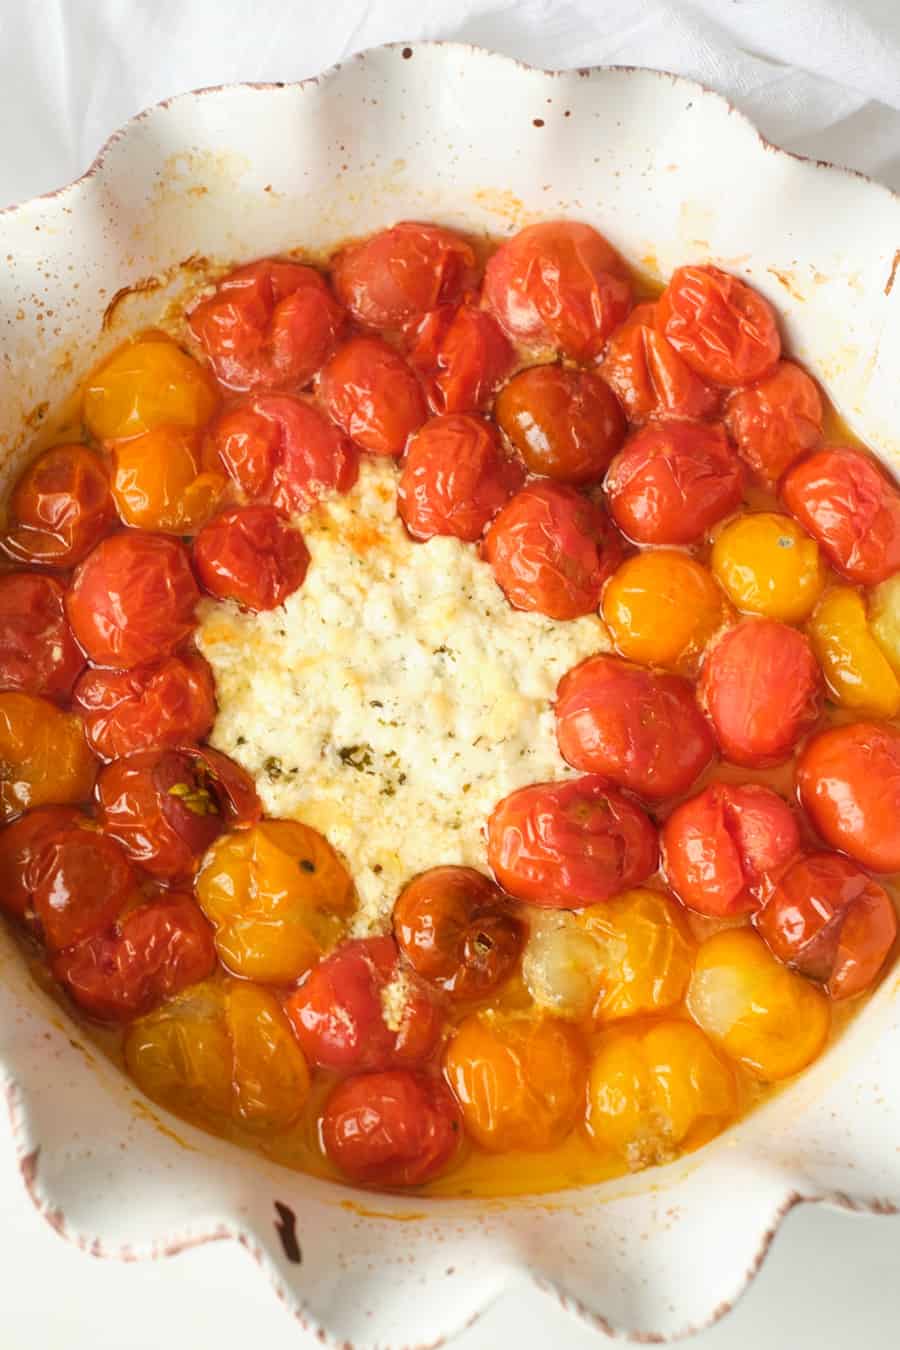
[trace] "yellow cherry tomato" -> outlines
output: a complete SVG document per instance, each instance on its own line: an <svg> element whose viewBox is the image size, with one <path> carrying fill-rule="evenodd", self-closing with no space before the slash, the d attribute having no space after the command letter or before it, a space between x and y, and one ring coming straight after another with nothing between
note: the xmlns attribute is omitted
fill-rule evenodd
<svg viewBox="0 0 900 1350"><path fill-rule="evenodd" d="M869 617L871 632L894 671L900 676L900 571L877 586L871 591L869 601Z"/></svg>
<svg viewBox="0 0 900 1350"><path fill-rule="evenodd" d="M808 617L821 593L825 582L825 568L817 545L791 517L776 513L744 514L726 525L717 536L711 554L711 569L737 609L790 623L800 623Z"/></svg>
<svg viewBox="0 0 900 1350"><path fill-rule="evenodd" d="M893 718L900 709L900 683L881 646L871 631L864 601L859 592L848 586L840 586L827 591L814 612L808 629L814 652L821 665L831 698L841 706L885 718Z"/></svg>
<svg viewBox="0 0 900 1350"><path fill-rule="evenodd" d="M796 1074L816 1058L826 1042L830 1024L830 1004L820 989L779 963L755 933L745 928L720 931L700 945L686 1003L694 1020L732 1058L737 1060L761 1081L776 1081Z"/></svg>
<svg viewBox="0 0 900 1350"><path fill-rule="evenodd" d="M198 904L215 929L216 946L222 963L236 974L265 983L288 984L303 975L338 940L353 904L353 885L348 873L327 840L314 829L295 821L265 820L256 825L221 836L206 854L195 885Z"/></svg>
<svg viewBox="0 0 900 1350"><path fill-rule="evenodd" d="M97 440L109 440L138 435L165 424L189 429L202 427L210 418L220 402L216 385L209 373L174 342L161 335L153 335L124 344L96 369L86 382L83 406L84 422Z"/></svg>
<svg viewBox="0 0 900 1350"><path fill-rule="evenodd" d="M708 570L686 554L672 549L655 549L634 555L623 563L608 582L602 598L602 614L616 648L624 656L639 663L662 666L676 671L689 673L694 670L706 645L725 619L724 597Z"/></svg>
<svg viewBox="0 0 900 1350"><path fill-rule="evenodd" d="M662 892L638 887L604 903L586 908L578 916L576 922L594 940L597 950L593 1015L599 1022L666 1009L681 1001L687 988L693 964L694 946L682 913L676 902Z"/></svg>
<svg viewBox="0 0 900 1350"><path fill-rule="evenodd" d="M735 1117L738 1107L738 1092L733 1069L721 1058L703 1032L689 1022L667 1019L637 1028L619 1027L604 1036L591 1064L588 1077L586 1127L591 1141L598 1149L611 1151L622 1157L632 1170L669 1161L679 1154L708 1141Z"/></svg>
<svg viewBox="0 0 900 1350"><path fill-rule="evenodd" d="M10 818L27 809L44 805L79 803L90 798L98 765L86 742L80 720L44 698L15 692L1 692L0 697L0 818Z"/></svg>
<svg viewBox="0 0 900 1350"><path fill-rule="evenodd" d="M233 1107L235 1117L250 1129L277 1130L288 1127L297 1119L309 1094L310 1074L303 1054L278 1001L270 991L243 981L229 981L226 987L225 1006L226 1023L231 1043L234 1092Z"/></svg>
<svg viewBox="0 0 900 1350"><path fill-rule="evenodd" d="M226 487L225 475L202 469L200 438L197 432L169 425L163 425L129 439L110 443L114 465L111 488L119 516L126 525L141 529L179 534L193 533L205 524L213 514Z"/></svg>

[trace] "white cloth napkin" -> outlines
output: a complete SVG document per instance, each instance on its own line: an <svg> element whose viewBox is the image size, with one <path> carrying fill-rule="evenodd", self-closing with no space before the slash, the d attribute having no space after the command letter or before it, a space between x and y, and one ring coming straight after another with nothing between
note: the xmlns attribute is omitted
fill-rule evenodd
<svg viewBox="0 0 900 1350"><path fill-rule="evenodd" d="M480 44L545 67L610 63L646 65L689 75L731 97L770 139L793 150L856 167L900 189L900 0L30 0L0 0L0 206L59 186L84 171L107 136L136 111L168 95L199 86L242 80L291 80L310 75L362 48L388 41L441 37Z"/></svg>

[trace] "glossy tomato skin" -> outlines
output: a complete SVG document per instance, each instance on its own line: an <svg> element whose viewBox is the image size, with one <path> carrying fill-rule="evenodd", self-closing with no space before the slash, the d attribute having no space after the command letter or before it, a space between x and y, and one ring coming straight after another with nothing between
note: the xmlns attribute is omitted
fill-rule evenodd
<svg viewBox="0 0 900 1350"><path fill-rule="evenodd" d="M606 384L591 372L554 365L542 365L529 368L514 376L500 392L495 403L494 416L499 426L532 473L576 485L601 479L624 438L626 427L624 415L615 396Z"/></svg>
<svg viewBox="0 0 900 1350"><path fill-rule="evenodd" d="M318 383L318 392L331 418L360 448L374 454L395 457L402 454L409 438L427 418L427 407L421 386L412 369L400 354L380 338L363 336L354 338L342 345L322 371Z"/></svg>
<svg viewBox="0 0 900 1350"><path fill-rule="evenodd" d="M607 779L592 775L560 783L537 783L515 791L496 805L488 821L488 861L500 885L515 898L541 906L570 909L603 902L618 892L640 884L656 869L658 858L657 833L649 818L634 802L610 786Z"/></svg>
<svg viewBox="0 0 900 1350"><path fill-rule="evenodd" d="M747 619L731 628L708 650L701 673L699 700L710 716L724 757L734 763L750 767L762 767L782 762L819 717L822 703L822 676L807 637L777 620Z"/></svg>
<svg viewBox="0 0 900 1350"><path fill-rule="evenodd" d="M181 542L164 536L124 531L103 541L78 568L66 597L67 616L72 631L92 662L98 665L122 669L170 654L193 630L195 608L200 596L191 568L187 550Z"/></svg>
<svg viewBox="0 0 900 1350"><path fill-rule="evenodd" d="M871 722L859 722L824 730L806 744L797 765L796 778L800 799L818 833L833 848L841 850L873 871L888 873L900 871L900 732L890 725Z"/></svg>
<svg viewBox="0 0 900 1350"><path fill-rule="evenodd" d="M637 305L611 336L598 371L616 396L632 423L641 423L652 417L698 420L715 416L721 401L720 392L701 379L676 351L656 325L656 305L649 303Z"/></svg>
<svg viewBox="0 0 900 1350"><path fill-rule="evenodd" d="M345 941L312 970L286 1002L285 1009L307 1059L316 1065L346 1072L394 1068L413 1068L424 1062L435 1049L443 1029L443 1014L414 979L403 971L397 946L390 936ZM397 1016L391 1016L382 998L384 990L399 978L403 982L405 998Z"/></svg>
<svg viewBox="0 0 900 1350"><path fill-rule="evenodd" d="M28 809L42 806L84 803L90 796L98 765L86 743L80 719L44 698L17 692L0 692L0 764L4 765L0 779L0 819L8 820Z"/></svg>
<svg viewBox="0 0 900 1350"><path fill-rule="evenodd" d="M9 505L10 527L2 542L2 549L13 560L30 565L67 568L80 563L114 526L115 513L106 470L99 456L85 445L65 444L46 450L25 470L13 490Z"/></svg>
<svg viewBox="0 0 900 1350"><path fill-rule="evenodd" d="M602 654L587 659L564 675L558 687L555 707L558 744L565 761L583 772L604 775L612 782L648 800L659 800L685 793L712 758L715 744L711 731L695 701L691 682L676 675L654 673L614 656Z"/></svg>
<svg viewBox="0 0 900 1350"><path fill-rule="evenodd" d="M205 590L220 599L233 599L246 608L257 612L271 610L282 604L303 583L309 563L309 554L300 532L292 527L277 511L267 506L247 506L226 511L213 519L200 533L194 543L193 557L196 573Z"/></svg>
<svg viewBox="0 0 900 1350"><path fill-rule="evenodd" d="M484 556L493 567L495 577L513 608L539 612L560 621L595 612L598 606L603 585L623 558L623 544L603 509L567 485L539 482L528 484L510 500L493 521L484 540Z"/></svg>
<svg viewBox="0 0 900 1350"><path fill-rule="evenodd" d="M387 1186L412 1186L424 1183L444 1171L459 1148L463 1127L458 1107L444 1081L405 1069L351 1076L338 1085L327 1100L321 1122L321 1137L326 1154L344 1175L357 1183Z"/></svg>
<svg viewBox="0 0 900 1350"><path fill-rule="evenodd" d="M0 906L13 917L24 919L28 915L38 874L42 852L51 839L86 819L74 806L43 806L28 812L0 830Z"/></svg>
<svg viewBox="0 0 900 1350"><path fill-rule="evenodd" d="M772 373L752 385L733 394L726 404L725 423L742 459L765 486L772 488L795 460L818 445L822 437L824 409L817 385L803 369L790 361L780 361Z"/></svg>
<svg viewBox="0 0 900 1350"><path fill-rule="evenodd" d="M152 331L122 343L85 381L82 411L84 423L95 440L105 441L137 436L164 426L195 429L207 424L219 404L220 391L210 372L163 332Z"/></svg>
<svg viewBox="0 0 900 1350"><path fill-rule="evenodd" d="M191 332L202 347L219 382L235 392L299 389L308 382L327 358L346 318L322 276L309 266L267 258L236 270L219 283L213 296L197 304L187 318Z"/></svg>
<svg viewBox="0 0 900 1350"><path fill-rule="evenodd" d="M755 920L757 929L775 956L808 977L823 982L831 998L837 1000L859 995L873 983L888 956L898 933L895 909L886 891L846 858L837 854L821 852L800 857L783 875Z"/></svg>
<svg viewBox="0 0 900 1350"><path fill-rule="evenodd" d="M411 536L419 541L445 534L475 543L493 518L525 481L523 466L505 454L493 425L484 418L466 414L449 414L429 419L412 439L405 457L398 492L398 511Z"/></svg>
<svg viewBox="0 0 900 1350"><path fill-rule="evenodd" d="M13 572L0 576L0 690L11 690L63 700L70 695L74 681L84 667L84 657L73 637L66 619L63 587L53 578L33 573Z"/></svg>
<svg viewBox="0 0 900 1350"><path fill-rule="evenodd" d="M126 670L90 669L79 679L74 692L74 704L81 717L88 743L99 758L107 762L153 748L169 748L203 739L211 729L215 714L215 690L212 672L206 661L197 654L190 653L182 656L171 656Z"/></svg>
<svg viewBox="0 0 900 1350"><path fill-rule="evenodd" d="M112 492L122 524L135 528L181 535L195 533L213 513L226 488L226 478L217 465L203 465L201 433L195 429L175 427L164 424L139 435L105 443L114 460Z"/></svg>
<svg viewBox="0 0 900 1350"><path fill-rule="evenodd" d="M116 920L124 905L137 890L137 876L124 851L115 840L95 829L75 824L56 833L46 840L33 864L33 906L41 925L45 942L51 952L58 951L106 929Z"/></svg>
<svg viewBox="0 0 900 1350"><path fill-rule="evenodd" d="M598 358L610 333L623 321L632 304L631 288L623 261L604 237L587 224L569 221L554 221L528 226L503 244L489 260L485 271L484 298L511 339L535 346L549 346L578 361L587 362Z"/></svg>
<svg viewBox="0 0 900 1350"><path fill-rule="evenodd" d="M721 425L708 425L671 420L649 424L630 437L610 467L604 483L611 515L625 535L641 544L686 545L697 542L707 529L737 508L743 495L744 475L740 460L735 454Z"/></svg>
<svg viewBox="0 0 900 1350"><path fill-rule="evenodd" d="M799 851L800 837L796 816L787 803L771 789L757 784L738 785L715 783L676 807L661 830L663 869L670 887L688 908L711 917L731 917L757 910L764 897L768 885L779 876Z"/></svg>
<svg viewBox="0 0 900 1350"><path fill-rule="evenodd" d="M774 370L782 350L774 310L759 293L737 278L711 265L690 265L676 269L656 306L656 325L689 366L702 378L716 385L732 388L747 385L770 374Z"/></svg>
<svg viewBox="0 0 900 1350"><path fill-rule="evenodd" d="M357 322L366 327L377 329L397 328L442 304L457 302L476 279L475 253L463 236L438 226L406 221L375 234L342 250L333 262L332 281L338 297Z"/></svg>
<svg viewBox="0 0 900 1350"><path fill-rule="evenodd" d="M835 568L849 580L859 585L876 585L900 569L900 493L868 456L856 450L843 448L825 448L796 463L784 477L780 489L782 499L789 510L818 542Z"/></svg>
<svg viewBox="0 0 900 1350"><path fill-rule="evenodd" d="M496 389L512 368L515 358L513 349L496 320L490 313L468 302L459 306L445 305L426 314L407 331L407 360L419 375L431 410L436 414L486 412Z"/></svg>

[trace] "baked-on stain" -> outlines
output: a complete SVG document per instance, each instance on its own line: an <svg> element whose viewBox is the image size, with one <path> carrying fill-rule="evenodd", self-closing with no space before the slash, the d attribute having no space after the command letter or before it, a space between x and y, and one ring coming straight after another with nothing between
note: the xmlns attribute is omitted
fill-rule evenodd
<svg viewBox="0 0 900 1350"><path fill-rule="evenodd" d="M117 290L104 310L101 323L101 331L105 332L109 330L117 316L117 312L122 303L133 294L151 293L162 288L168 284L182 271L192 272L207 271L210 266L210 259L196 253L191 255L161 272L143 278Z"/></svg>
<svg viewBox="0 0 900 1350"><path fill-rule="evenodd" d="M296 1232L296 1216L292 1208L282 1202L275 1200L274 1205L278 1218L274 1225L279 1237L286 1257L289 1262L298 1265L302 1263L302 1254Z"/></svg>
<svg viewBox="0 0 900 1350"><path fill-rule="evenodd" d="M900 249L896 249L894 254L890 273L884 288L884 294L886 297L890 295L893 288L897 272L900 265Z"/></svg>

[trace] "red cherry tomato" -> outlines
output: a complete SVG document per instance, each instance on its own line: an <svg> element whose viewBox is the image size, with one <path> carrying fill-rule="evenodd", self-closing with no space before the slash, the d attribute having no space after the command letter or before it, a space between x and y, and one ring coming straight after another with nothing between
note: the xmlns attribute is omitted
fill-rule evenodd
<svg viewBox="0 0 900 1350"><path fill-rule="evenodd" d="M9 503L10 526L1 546L7 555L20 563L66 568L81 562L113 527L116 517L107 472L99 456L84 445L66 444L46 450L27 468L16 484Z"/></svg>
<svg viewBox="0 0 900 1350"><path fill-rule="evenodd" d="M345 941L308 974L297 990L287 999L286 1010L301 1046L310 1062L326 1068L350 1071L416 1066L428 1058L438 1043L444 1020L440 1011L401 964L397 945L390 936ZM390 1001L391 990L396 991L396 1002Z"/></svg>
<svg viewBox="0 0 900 1350"><path fill-rule="evenodd" d="M610 333L622 322L632 305L632 292L623 261L604 237L587 224L569 221L552 221L526 227L499 248L486 265L484 285L485 299L510 337L534 345L549 346L578 361L590 361L599 356Z"/></svg>
<svg viewBox="0 0 900 1350"><path fill-rule="evenodd" d="M119 915L125 903L137 890L137 877L124 851L115 840L96 830L75 824L50 836L35 857L33 869L33 906L42 926L44 939L50 951L58 951L109 927Z"/></svg>
<svg viewBox="0 0 900 1350"><path fill-rule="evenodd" d="M192 573L187 549L174 538L140 532L122 532L103 541L79 567L65 601L70 628L90 659L97 664L121 669L162 657L173 651L192 631L199 592Z"/></svg>
<svg viewBox="0 0 900 1350"><path fill-rule="evenodd" d="M780 357L781 345L774 310L761 294L735 277L711 265L689 265L676 270L657 304L656 322L659 329L691 368L704 379L721 386L734 387L749 384L771 373Z"/></svg>
<svg viewBox="0 0 900 1350"><path fill-rule="evenodd" d="M119 1022L143 1015L185 988L211 975L217 960L212 930L191 896L174 893L144 902L118 919L110 931L96 933L57 954L51 964L52 973L80 1007L98 1020Z"/></svg>
<svg viewBox="0 0 900 1350"><path fill-rule="evenodd" d="M530 483L513 497L495 519L485 538L484 554L511 605L519 609L539 612L557 620L570 619L596 611L603 585L622 559L622 542L603 510L571 487L553 482Z"/></svg>
<svg viewBox="0 0 900 1350"><path fill-rule="evenodd" d="M744 476L741 462L730 445L721 425L706 425L673 420L650 424L632 435L611 465L604 484L610 511L619 528L630 538L642 544L685 545L695 543L709 527L736 509L742 499Z"/></svg>
<svg viewBox="0 0 900 1350"><path fill-rule="evenodd" d="M781 495L788 509L820 544L834 567L852 582L866 586L878 584L900 569L900 493L867 455L852 449L837 448L821 450L800 461L785 476L781 485Z"/></svg>
<svg viewBox="0 0 900 1350"><path fill-rule="evenodd" d="M750 387L737 392L728 399L725 416L726 426L742 458L764 484L771 488L798 457L816 446L821 441L824 410L817 385L800 367L789 361L781 361L771 374Z"/></svg>
<svg viewBox="0 0 900 1350"><path fill-rule="evenodd" d="M311 267L267 258L239 269L220 281L213 296L200 302L188 316L189 327L205 353L220 384L234 391L298 389L307 383L325 361L346 318L322 276Z"/></svg>
<svg viewBox="0 0 900 1350"><path fill-rule="evenodd" d="M410 436L420 427L427 417L427 405L417 377L401 355L379 337L356 337L341 346L319 376L318 391L328 413L342 430L362 449L378 455L400 456Z"/></svg>
<svg viewBox="0 0 900 1350"><path fill-rule="evenodd" d="M497 804L488 821L488 860L500 884L510 895L538 906L571 909L601 903L619 892L640 884L655 871L658 859L657 833L651 821L638 806L599 776L587 776L560 783L538 783L515 791Z"/></svg>
<svg viewBox="0 0 900 1350"><path fill-rule="evenodd" d="M407 334L409 363L418 372L432 410L438 414L486 411L496 388L512 368L515 358L513 349L493 316L469 302L457 307L448 305L429 312Z"/></svg>
<svg viewBox="0 0 900 1350"><path fill-rule="evenodd" d="M755 910L762 901L765 886L780 874L799 850L800 839L797 818L787 803L770 788L754 784L738 786L716 782L675 809L662 828L661 841L664 869L669 886L689 909L712 917L731 917Z"/></svg>
<svg viewBox="0 0 900 1350"><path fill-rule="evenodd" d="M413 438L405 458L398 493L398 511L411 535L423 541L437 535L449 535L473 542L480 538L486 526L524 481L525 475L521 465L505 455L493 424L479 417L463 414L450 414L429 419Z"/></svg>
<svg viewBox="0 0 900 1350"><path fill-rule="evenodd" d="M626 427L624 415L614 395L603 382L590 372L554 365L542 365L523 370L506 384L497 397L494 412L496 421L531 472L576 485L600 479L624 439Z"/></svg>
<svg viewBox="0 0 900 1350"><path fill-rule="evenodd" d="M194 542L193 557L198 578L205 589L217 598L232 599L252 611L271 610L282 604L303 583L309 562L309 554L301 534L269 506L249 506L234 509L221 514L204 527Z"/></svg>
<svg viewBox="0 0 900 1350"><path fill-rule="evenodd" d="M614 656L602 654L589 658L563 676L557 691L556 708L557 735L561 754L575 768L590 773L606 775L612 782L652 801L685 793L713 756L715 743L707 723L696 704L691 683L676 675L654 673Z"/></svg>
<svg viewBox="0 0 900 1350"><path fill-rule="evenodd" d="M775 956L804 975L824 983L830 996L835 1000L857 996L872 984L891 950L897 935L897 917L887 892L845 857L823 852L799 858L781 878L755 922L758 930Z"/></svg>
<svg viewBox="0 0 900 1350"><path fill-rule="evenodd" d="M73 806L48 806L34 809L0 830L0 907L16 918L25 918L32 901L41 856L44 848L53 837L87 818Z"/></svg>
<svg viewBox="0 0 900 1350"><path fill-rule="evenodd" d="M442 227L414 222L402 222L340 251L333 264L332 279L337 296L358 322L370 328L397 328L412 319L443 304L457 302L476 279L474 250L462 236Z"/></svg>
<svg viewBox="0 0 900 1350"><path fill-rule="evenodd" d="M11 690L58 699L66 699L86 662L66 622L63 587L55 579L31 573L15 572L0 576L0 690Z"/></svg>
<svg viewBox="0 0 900 1350"><path fill-rule="evenodd" d="M90 669L80 678L74 692L74 703L82 719L86 738L95 754L105 762L152 748L167 748L204 739L212 726L215 714L215 690L212 672L204 659L197 654L185 654L134 667L126 671Z"/></svg>
<svg viewBox="0 0 900 1350"><path fill-rule="evenodd" d="M753 767L771 765L786 759L802 736L815 724L822 706L822 676L806 635L775 620L747 619L727 631L708 651L701 674L699 697L710 715L723 755L733 763Z"/></svg>
<svg viewBox="0 0 900 1350"><path fill-rule="evenodd" d="M637 306L610 337L599 372L615 394L632 423L641 423L651 417L701 419L714 416L719 406L720 394L701 379L676 351L656 325L656 306L650 302Z"/></svg>
<svg viewBox="0 0 900 1350"><path fill-rule="evenodd" d="M900 732L890 725L861 722L825 730L808 742L797 764L797 783L801 802L819 834L834 848L841 850L876 872L900 872Z"/></svg>
<svg viewBox="0 0 900 1350"><path fill-rule="evenodd" d="M444 1081L404 1069L349 1077L336 1087L326 1102L321 1123L321 1136L325 1152L338 1169L354 1182L394 1186L417 1186L442 1173L456 1152L462 1136L462 1123L458 1107Z"/></svg>

